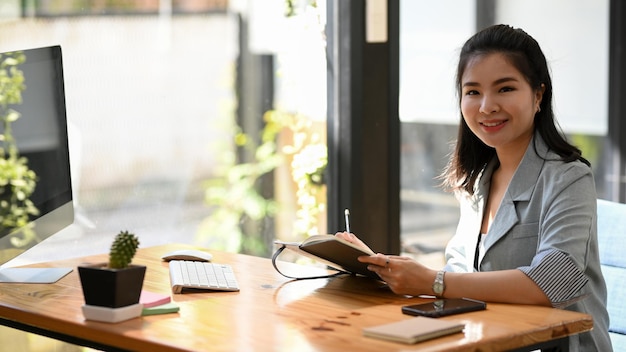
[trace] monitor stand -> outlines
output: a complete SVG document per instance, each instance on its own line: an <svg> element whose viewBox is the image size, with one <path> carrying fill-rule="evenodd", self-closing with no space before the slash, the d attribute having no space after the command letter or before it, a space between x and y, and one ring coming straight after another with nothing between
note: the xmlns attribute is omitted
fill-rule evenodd
<svg viewBox="0 0 626 352"><path fill-rule="evenodd" d="M74 269L70 268L0 268L0 283L53 283L70 273Z"/></svg>

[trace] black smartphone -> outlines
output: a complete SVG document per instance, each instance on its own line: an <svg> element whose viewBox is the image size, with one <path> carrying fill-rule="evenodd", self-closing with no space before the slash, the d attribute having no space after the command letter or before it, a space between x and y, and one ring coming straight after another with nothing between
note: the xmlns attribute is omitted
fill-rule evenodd
<svg viewBox="0 0 626 352"><path fill-rule="evenodd" d="M466 312L477 311L486 309L486 303L482 301L466 298L460 298L458 299L438 299L433 302L413 305L403 306L402 309L402 313L409 315L417 316L438 317L462 313Z"/></svg>

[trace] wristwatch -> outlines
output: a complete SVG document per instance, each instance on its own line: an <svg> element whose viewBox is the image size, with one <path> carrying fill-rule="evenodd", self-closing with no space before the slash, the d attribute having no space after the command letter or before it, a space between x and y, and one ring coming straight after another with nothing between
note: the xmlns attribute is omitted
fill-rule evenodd
<svg viewBox="0 0 626 352"><path fill-rule="evenodd" d="M435 280L432 286L432 289L436 296L440 297L443 296L443 293L445 289L444 278L445 271L442 270L437 272Z"/></svg>

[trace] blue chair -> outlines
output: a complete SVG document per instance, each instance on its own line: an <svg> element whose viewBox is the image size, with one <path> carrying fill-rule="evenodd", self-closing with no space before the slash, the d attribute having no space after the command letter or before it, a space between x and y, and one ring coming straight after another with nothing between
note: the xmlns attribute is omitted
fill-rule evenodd
<svg viewBox="0 0 626 352"><path fill-rule="evenodd" d="M609 332L614 351L626 351L626 257L625 253L626 249L626 204L599 199L597 203L598 218L597 222L601 269L607 285L608 296L607 307L610 318Z"/></svg>

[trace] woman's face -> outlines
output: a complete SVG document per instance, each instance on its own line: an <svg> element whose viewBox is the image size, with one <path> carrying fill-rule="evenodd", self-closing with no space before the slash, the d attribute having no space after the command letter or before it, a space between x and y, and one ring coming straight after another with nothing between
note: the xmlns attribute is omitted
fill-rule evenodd
<svg viewBox="0 0 626 352"><path fill-rule="evenodd" d="M534 91L523 75L509 62L504 54L498 53L483 54L470 59L461 78L461 110L464 120L475 135L487 145L496 148L497 152L513 148L519 148L523 153L532 137L534 127L534 117L539 107L544 89Z"/></svg>

